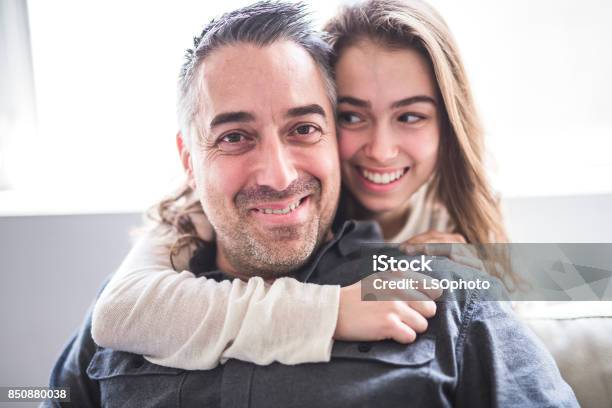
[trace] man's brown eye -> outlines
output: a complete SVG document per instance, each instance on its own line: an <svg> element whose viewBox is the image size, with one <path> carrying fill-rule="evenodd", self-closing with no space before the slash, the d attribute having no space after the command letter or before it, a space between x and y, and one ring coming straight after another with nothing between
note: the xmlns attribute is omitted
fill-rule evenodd
<svg viewBox="0 0 612 408"><path fill-rule="evenodd" d="M216 148L223 152L236 154L246 152L253 146L254 142L253 138L247 134L239 132L231 132L224 135L219 138L216 144Z"/></svg>
<svg viewBox="0 0 612 408"><path fill-rule="evenodd" d="M225 136L221 139L222 142L231 143L239 143L242 139L243 137L244 136L238 133L232 133Z"/></svg>
<svg viewBox="0 0 612 408"><path fill-rule="evenodd" d="M313 129L314 131L314 127L310 125L301 125L296 128L296 133L300 134L301 135L306 135L310 133Z"/></svg>

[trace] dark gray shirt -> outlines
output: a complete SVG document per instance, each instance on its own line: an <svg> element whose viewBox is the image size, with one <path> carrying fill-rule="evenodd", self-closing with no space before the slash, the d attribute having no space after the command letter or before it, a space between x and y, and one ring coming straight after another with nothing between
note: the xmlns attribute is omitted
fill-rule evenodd
<svg viewBox="0 0 612 408"><path fill-rule="evenodd" d="M154 365L139 355L97 347L90 336L91 320L90 314L80 331L63 352L52 373L50 386L69 386L74 406L162 407L412 407L458 406L463 407L573 407L578 405L571 389L562 379L552 358L537 338L514 315L507 302L484 301L476 290L459 300L448 299L438 304L437 315L429 321L429 330L409 346L387 341L367 343L335 341L330 362L288 366L275 363L264 367L237 360L230 360L210 371L190 371ZM363 278L364 268L356 267L363 243L382 240L376 224L349 221L314 255L309 263L295 274L296 279L306 282L348 285ZM437 259L433 265L435 270L452 274L464 268L445 259ZM209 278L222 279L229 278L218 271L203 273Z"/></svg>

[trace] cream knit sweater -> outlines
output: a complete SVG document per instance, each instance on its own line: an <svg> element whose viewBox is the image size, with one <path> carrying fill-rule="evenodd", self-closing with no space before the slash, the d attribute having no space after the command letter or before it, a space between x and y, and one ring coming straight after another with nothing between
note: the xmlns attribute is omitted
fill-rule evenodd
<svg viewBox="0 0 612 408"><path fill-rule="evenodd" d="M144 355L147 360L156 364L187 369L209 369L231 358L244 360L264 365L277 361L286 364L329 361L338 312L340 286L303 283L291 278L280 278L269 284L257 276L246 281L238 280L218 282L211 279L201 278L186 270L188 259L179 259L175 264L180 273L173 270L170 264L168 247L160 241L153 231L149 231L140 238L103 291L94 308L92 322L92 337L98 345Z"/></svg>

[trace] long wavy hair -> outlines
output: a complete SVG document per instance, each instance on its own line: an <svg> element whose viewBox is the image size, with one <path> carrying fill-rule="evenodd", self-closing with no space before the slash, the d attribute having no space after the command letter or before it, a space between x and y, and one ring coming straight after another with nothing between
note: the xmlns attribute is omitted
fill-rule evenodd
<svg viewBox="0 0 612 408"><path fill-rule="evenodd" d="M447 25L438 12L428 4L418 0L370 0L345 6L324 27L328 41L333 49L332 68L337 62L345 49L366 39L389 49L412 49L423 55L432 67L443 108L440 113L441 119L441 139L436 165L429 193L435 195L435 199L444 205L456 227L455 232L460 233L470 244L501 243L509 242L504 225L499 200L494 196L486 175L484 160L485 156L483 132L459 50ZM503 253L492 254L488 252L487 259L496 259L502 268L488 268L491 275L517 282L516 277L508 266L508 260ZM502 246L488 246L489 251L495 247L502 248Z"/></svg>

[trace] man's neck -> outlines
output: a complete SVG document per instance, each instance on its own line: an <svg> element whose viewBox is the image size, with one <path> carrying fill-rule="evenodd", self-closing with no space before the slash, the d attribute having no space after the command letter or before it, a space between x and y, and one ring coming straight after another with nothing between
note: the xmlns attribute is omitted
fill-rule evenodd
<svg viewBox="0 0 612 408"><path fill-rule="evenodd" d="M246 282L250 277L237 271L231 262L230 262L221 245L216 245L216 260L217 268L227 275L240 279Z"/></svg>

